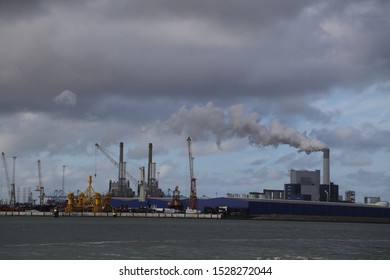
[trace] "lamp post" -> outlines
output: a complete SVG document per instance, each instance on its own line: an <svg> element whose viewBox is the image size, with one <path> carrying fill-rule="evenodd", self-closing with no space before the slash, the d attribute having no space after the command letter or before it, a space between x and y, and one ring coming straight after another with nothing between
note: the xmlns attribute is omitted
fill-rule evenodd
<svg viewBox="0 0 390 280"><path fill-rule="evenodd" d="M326 193L327 197L327 202L329 202L329 192L325 190L323 191Z"/></svg>

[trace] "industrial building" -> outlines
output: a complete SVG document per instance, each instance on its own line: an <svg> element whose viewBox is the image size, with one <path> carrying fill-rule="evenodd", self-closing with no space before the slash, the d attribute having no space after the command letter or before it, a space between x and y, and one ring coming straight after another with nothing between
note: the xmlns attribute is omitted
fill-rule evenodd
<svg viewBox="0 0 390 280"><path fill-rule="evenodd" d="M349 190L351 191L346 191L345 194L345 200L346 202L355 203L356 198L355 193L355 191L353 191Z"/></svg>
<svg viewBox="0 0 390 280"><path fill-rule="evenodd" d="M148 166L148 178L145 182L145 174L144 167L140 168L141 172L141 180L135 179L130 173L126 171L126 162L124 162L124 145L121 141L119 148L119 162L112 158L105 149L98 144L95 144L96 148L106 156L118 169L118 181L109 180L109 193L111 197L118 197L131 198L135 196L135 192L133 190L130 185L130 181L134 184L137 189L138 198L140 196L142 201L144 198L149 196L158 197L164 197L164 192L159 188L158 181L156 178L156 163L152 161L152 151L153 147L152 143L149 143ZM130 180L126 179L129 178Z"/></svg>
<svg viewBox="0 0 390 280"><path fill-rule="evenodd" d="M285 194L284 190L267 189L263 189L263 192L250 192L248 196L246 196L247 198L258 199L283 199L285 198Z"/></svg>
<svg viewBox="0 0 390 280"><path fill-rule="evenodd" d="M330 181L330 165L329 161L330 153L329 149L324 149L323 154L323 183L320 182L321 174L320 170L311 171L305 170L296 170L292 169L290 172L290 183L284 185L285 199L288 200L321 201L334 202L339 201L339 186Z"/></svg>
<svg viewBox="0 0 390 280"><path fill-rule="evenodd" d="M303 200L310 201L311 199L311 195L302 193L301 188L301 184L293 184L289 183L291 184L286 184L284 185L285 199L288 200Z"/></svg>
<svg viewBox="0 0 390 280"><path fill-rule="evenodd" d="M148 162L148 175L147 186L145 191L145 195L148 197L162 197L164 196L164 192L159 188L159 182L156 176L156 164L153 160L153 147L152 143L149 143Z"/></svg>
<svg viewBox="0 0 390 280"><path fill-rule="evenodd" d="M331 181L329 185L321 184L320 187L320 197L319 201L335 202L339 201L339 185L335 184L332 182Z"/></svg>
<svg viewBox="0 0 390 280"><path fill-rule="evenodd" d="M113 197L133 197L135 196L135 192L131 189L129 180L126 180L124 184L119 181L115 181L109 180L109 194Z"/></svg>
<svg viewBox="0 0 390 280"><path fill-rule="evenodd" d="M286 199L296 199L311 200L315 201L319 200L320 196L320 170L311 171L303 170L290 170L290 178L289 191L290 192L286 191Z"/></svg>
<svg viewBox="0 0 390 280"><path fill-rule="evenodd" d="M113 163L118 169L118 181L116 182L109 181L109 195L112 197L134 197L134 192L130 186L130 182L127 180L126 175L131 178L134 184L138 185L138 181L136 179L126 172L126 162L124 162L123 151L125 147L122 141L119 148L119 163L109 155L107 151L101 146L96 142L95 147Z"/></svg>

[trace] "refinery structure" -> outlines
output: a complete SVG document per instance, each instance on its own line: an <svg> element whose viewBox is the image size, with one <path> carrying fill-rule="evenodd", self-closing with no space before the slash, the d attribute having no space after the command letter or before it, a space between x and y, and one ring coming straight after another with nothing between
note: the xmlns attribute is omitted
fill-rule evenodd
<svg viewBox="0 0 390 280"><path fill-rule="evenodd" d="M328 218L328 220L349 220L390 222L390 208L388 202L381 201L380 197L364 197L364 204L355 203L355 193L352 189L347 191L344 198L339 192L339 186L330 180L330 148L322 149L323 161L321 181L321 170L290 170L290 182L285 184L281 189L265 189L261 192L253 191L246 195L228 194L224 197L210 198L200 198L197 194L197 182L194 172L194 158L192 154L192 148L191 137L187 138L190 181L188 188L190 197L184 197L180 195L179 186L175 187L172 195L167 196L159 186L156 164L153 160L153 144L149 142L147 160L147 173L144 166L139 168L140 174L138 180L126 170L126 163L124 159L124 145L122 141L119 145L119 159L114 159L105 148L96 143L95 148L105 156L118 170L117 181L108 180L106 193L95 192L93 188L92 176L88 176L88 184L84 191L65 193L64 182L65 166L63 166L63 176L62 189L47 194L42 184L41 173L41 161L37 160L38 185L34 191L38 192L38 201L33 201L32 188L28 188L23 191L24 203L18 203L18 189L15 185L15 155L13 159L12 180L10 179L8 163L4 152L2 153L3 169L6 179L9 197L8 201L0 201L0 211L23 211L31 208L41 211L58 211L66 213L81 212L90 212L94 213L105 212L155 212L196 214L203 213L220 214L226 217L281 219L317 219Z"/></svg>

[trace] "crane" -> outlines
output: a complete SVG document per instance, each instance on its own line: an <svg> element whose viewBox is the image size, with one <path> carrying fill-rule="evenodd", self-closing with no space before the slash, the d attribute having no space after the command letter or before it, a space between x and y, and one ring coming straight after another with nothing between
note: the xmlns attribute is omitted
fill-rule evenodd
<svg viewBox="0 0 390 280"><path fill-rule="evenodd" d="M119 169L120 169L120 165L116 160L112 158L104 148L97 143L95 145L98 150L105 156ZM130 174L126 171L126 175L129 177L130 181L132 181L137 187L138 185L138 180L136 179Z"/></svg>
<svg viewBox="0 0 390 280"><path fill-rule="evenodd" d="M194 210L198 209L197 208L197 202L196 183L196 178L194 177L193 164L194 158L192 155L191 138L189 137L187 138L188 148L189 163L190 175L190 181L191 179L190 188L190 193L189 204L188 208Z"/></svg>
<svg viewBox="0 0 390 280"><path fill-rule="evenodd" d="M8 168L4 152L2 152L2 157L5 173L7 184L9 189L10 199L10 206L14 206L16 202L15 192L15 188L14 177L15 177L13 174L13 181L11 184L8 171Z"/></svg>
<svg viewBox="0 0 390 280"><path fill-rule="evenodd" d="M37 161L38 171L38 183L39 183L36 189L37 192L39 192L39 196L40 206L43 206L44 202L44 195L45 197L44 191L44 187L42 185L41 167L41 161L39 160Z"/></svg>

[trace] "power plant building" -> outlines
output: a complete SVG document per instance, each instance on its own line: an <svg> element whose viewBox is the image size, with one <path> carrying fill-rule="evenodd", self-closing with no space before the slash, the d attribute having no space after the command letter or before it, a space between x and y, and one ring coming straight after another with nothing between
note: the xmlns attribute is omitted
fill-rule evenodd
<svg viewBox="0 0 390 280"><path fill-rule="evenodd" d="M125 185L122 184L124 183L119 181L117 182L110 180L109 181L109 194L113 197L126 197L131 198L135 196L135 192L130 188L130 183L127 179L125 182Z"/></svg>
<svg viewBox="0 0 390 280"><path fill-rule="evenodd" d="M332 201L334 202L339 200L339 186L331 182L328 184L320 184L320 179L321 177L320 170L311 171L305 170L291 170L290 174L290 178L291 184L284 184L285 198L287 200L295 200L318 201Z"/></svg>
<svg viewBox="0 0 390 280"><path fill-rule="evenodd" d="M257 199L285 199L284 190L267 189L263 189L263 192L250 192L248 198Z"/></svg>
<svg viewBox="0 0 390 280"><path fill-rule="evenodd" d="M300 190L299 194L301 194L302 195L306 195L306 199L301 198L301 199L306 200L307 200L309 194L310 198L309 200L313 200L316 201L320 199L320 174L320 170L311 171L303 170L293 170L293 168L290 172L290 183L294 185L300 184ZM298 194L295 190L295 195L297 195Z"/></svg>
<svg viewBox="0 0 390 280"><path fill-rule="evenodd" d="M285 184L284 187L285 199L288 200L305 200L310 201L311 199L311 195L303 194L301 192L301 185L299 184Z"/></svg>
<svg viewBox="0 0 390 280"><path fill-rule="evenodd" d="M284 199L284 191L282 190L266 189L264 189L263 192L265 196L266 199Z"/></svg>

